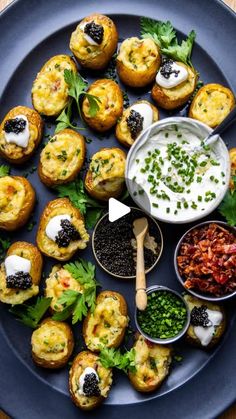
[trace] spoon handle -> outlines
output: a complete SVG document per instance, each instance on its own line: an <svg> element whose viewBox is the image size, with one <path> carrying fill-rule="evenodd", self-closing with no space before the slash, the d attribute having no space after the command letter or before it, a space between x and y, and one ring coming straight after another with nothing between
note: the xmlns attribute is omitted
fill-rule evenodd
<svg viewBox="0 0 236 419"><path fill-rule="evenodd" d="M142 311L146 308L147 304L146 285L146 280L144 262L144 254L143 243L143 239L139 240L137 240L137 253L136 274L136 305L138 309Z"/></svg>
<svg viewBox="0 0 236 419"><path fill-rule="evenodd" d="M212 132L208 137L208 138L213 136L217 134L219 135L235 121L236 117L236 105L233 109L227 116Z"/></svg>

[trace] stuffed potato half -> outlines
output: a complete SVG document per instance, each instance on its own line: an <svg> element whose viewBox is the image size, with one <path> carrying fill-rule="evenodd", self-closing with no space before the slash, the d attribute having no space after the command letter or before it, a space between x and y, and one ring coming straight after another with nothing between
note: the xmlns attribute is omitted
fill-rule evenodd
<svg viewBox="0 0 236 419"><path fill-rule="evenodd" d="M126 301L122 295L113 291L103 291L98 295L94 312L89 312L83 323L83 336L87 347L92 351L99 351L104 346L108 348L117 348L121 343L124 337L126 328L128 324L127 307Z"/></svg>
<svg viewBox="0 0 236 419"><path fill-rule="evenodd" d="M107 397L112 384L112 369L103 367L97 355L89 351L83 351L76 356L72 364L69 375L69 388L72 399L76 406L77 406L83 410L90 410L100 405L106 397Z"/></svg>
<svg viewBox="0 0 236 419"><path fill-rule="evenodd" d="M123 96L120 88L116 82L112 80L108 79L100 79L91 84L87 92L88 94L96 96L100 100L98 103L99 109L93 117L90 112L90 106L88 98L85 97L82 104L82 109L83 117L86 122L90 127L96 131L101 132L108 130L113 127L116 123L118 119L122 114L123 108Z"/></svg>
<svg viewBox="0 0 236 419"><path fill-rule="evenodd" d="M172 351L170 347L166 345L161 345L150 342L141 335L137 334L136 341L134 345L135 353L135 372L129 372L129 378L133 386L137 391L144 392L150 392L156 390L162 384L163 380L167 377L172 358Z"/></svg>
<svg viewBox="0 0 236 419"><path fill-rule="evenodd" d="M71 129L64 129L52 137L41 152L38 170L39 176L42 182L46 185L50 187L61 184L67 183L75 179L82 167L84 162L86 150L85 141L83 136Z"/></svg>
<svg viewBox="0 0 236 419"><path fill-rule="evenodd" d="M140 39L136 37L132 37L124 40L121 45L119 51L117 58L117 70L119 77L123 83L131 87L143 87L149 84L153 81L160 66L161 60L159 50L157 46L153 40L148 38L144 39Z"/></svg>
<svg viewBox="0 0 236 419"><path fill-rule="evenodd" d="M106 67L116 49L118 41L118 35L116 27L113 21L109 17L99 14L93 14L83 19L72 34L70 41L70 48L79 63L84 67L96 70Z"/></svg>
<svg viewBox="0 0 236 419"><path fill-rule="evenodd" d="M28 160L35 151L42 138L43 130L43 121L40 115L36 111L25 106L18 106L11 109L4 118L0 126L0 156L4 158L8 161L14 164L21 164Z"/></svg>
<svg viewBox="0 0 236 419"><path fill-rule="evenodd" d="M40 221L36 239L38 247L45 255L61 261L65 261L70 259L78 249L82 249L86 248L89 237L85 227L83 217L79 210L72 205L69 199L65 198L59 198L48 203L43 212Z"/></svg>
<svg viewBox="0 0 236 419"><path fill-rule="evenodd" d="M67 323L53 320L50 318L45 319L33 333L31 338L32 356L34 362L39 366L45 368L51 369L55 369L64 367L67 363L73 351L74 345L74 339L72 331L70 327Z"/></svg>
<svg viewBox="0 0 236 419"><path fill-rule="evenodd" d="M69 99L68 92L68 86L64 78L64 70L67 69L75 73L78 71L75 63L70 56L64 55L56 55L49 59L43 66L37 75L33 83L32 91L32 102L35 109L41 114L51 117L58 116L67 104Z"/></svg>
<svg viewBox="0 0 236 419"><path fill-rule="evenodd" d="M11 231L15 230L25 225L29 218L33 210L35 203L36 199L35 192L32 186L29 181L25 178L20 176L5 176L0 178L0 229Z"/></svg>
<svg viewBox="0 0 236 419"><path fill-rule="evenodd" d="M0 301L4 303L15 305L20 304L39 293L39 287L38 287L41 277L43 262L42 256L37 247L30 243L24 242L16 242L9 247L5 260L1 265L0 272Z"/></svg>
<svg viewBox="0 0 236 419"><path fill-rule="evenodd" d="M100 200L106 201L112 197L116 198L121 194L124 186L125 166L126 159L126 155L121 149L114 147L110 148L103 148L93 155L85 178L85 187L89 194L93 197Z"/></svg>

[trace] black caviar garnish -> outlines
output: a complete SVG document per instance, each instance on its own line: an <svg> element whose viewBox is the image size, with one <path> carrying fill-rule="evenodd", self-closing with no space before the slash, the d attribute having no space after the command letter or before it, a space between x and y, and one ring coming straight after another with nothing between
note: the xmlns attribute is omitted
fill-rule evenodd
<svg viewBox="0 0 236 419"><path fill-rule="evenodd" d="M73 241L81 239L81 237L79 233L68 219L63 219L65 220L61 220L60 224L62 228L58 233L55 239L56 244L57 242L58 247L68 247L68 246L72 240Z"/></svg>
<svg viewBox="0 0 236 419"><path fill-rule="evenodd" d="M97 24L93 21L90 22L85 25L84 29L84 33L85 33L91 37L97 44L101 44L103 40L104 33L104 29L102 25Z"/></svg>
<svg viewBox="0 0 236 419"><path fill-rule="evenodd" d="M6 287L9 288L17 288L23 290L25 290L31 287L32 285L32 279L29 273L26 273L22 271L20 271L15 274L16 275L10 275L6 277Z"/></svg>
<svg viewBox="0 0 236 419"><path fill-rule="evenodd" d="M196 306L192 309L191 314L191 324L194 326L201 326L206 327L210 325L208 314L206 310L207 310L207 306L203 305L199 307Z"/></svg>
<svg viewBox="0 0 236 419"><path fill-rule="evenodd" d="M163 77L167 79L169 78L171 74L175 74L175 78L176 76L177 78L180 71L181 70L177 70L173 69L172 64L173 66L173 60L164 58L166 59L163 59L161 69L160 67L160 72Z"/></svg>
<svg viewBox="0 0 236 419"><path fill-rule="evenodd" d="M16 117L16 118L7 120L4 125L4 131L7 133L14 132L12 133L18 134L24 130L26 126L26 121L25 119Z"/></svg>
<svg viewBox="0 0 236 419"><path fill-rule="evenodd" d="M83 392L85 395L90 397L95 396L100 396L101 393L98 384L98 379L95 373L90 373L85 375L83 387Z"/></svg>
<svg viewBox="0 0 236 419"><path fill-rule="evenodd" d="M136 139L140 132L142 131L143 127L143 123L144 119L139 112L136 111L132 109L131 110L129 115L126 119L126 121L130 131L132 139Z"/></svg>

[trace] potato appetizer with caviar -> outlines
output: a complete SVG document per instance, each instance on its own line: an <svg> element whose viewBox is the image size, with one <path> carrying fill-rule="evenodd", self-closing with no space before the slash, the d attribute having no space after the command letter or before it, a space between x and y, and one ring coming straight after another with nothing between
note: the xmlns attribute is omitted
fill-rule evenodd
<svg viewBox="0 0 236 419"><path fill-rule="evenodd" d="M103 148L93 155L85 178L85 187L89 194L93 197L100 200L104 201L108 201L110 197L116 198L120 196L123 190L124 184L125 169L126 155L123 150L115 147L110 148Z"/></svg>
<svg viewBox="0 0 236 419"><path fill-rule="evenodd" d="M236 176L236 147L229 150L229 154L231 166L231 177L230 184L230 188L232 191L235 187L234 188L233 176Z"/></svg>
<svg viewBox="0 0 236 419"><path fill-rule="evenodd" d="M32 102L34 107L39 113L51 117L57 117L67 104L69 99L68 90L68 86L64 78L64 70L67 69L77 73L77 68L75 63L68 55L56 55L48 60L43 66L37 75L33 83L32 92Z"/></svg>
<svg viewBox="0 0 236 419"><path fill-rule="evenodd" d="M118 35L116 27L113 21L109 17L99 14L93 14L83 19L72 34L70 41L70 48L80 65L89 69L98 70L106 67L116 50L118 41Z"/></svg>
<svg viewBox="0 0 236 419"><path fill-rule="evenodd" d="M123 110L123 96L120 88L116 82L112 80L108 79L100 79L91 84L87 92L89 94L96 96L100 101L98 102L99 108L95 115L91 115L89 101L87 97L83 100L82 107L82 111L83 117L87 124L94 130L99 132L103 132L108 130L113 127L116 123L118 119L122 114Z"/></svg>
<svg viewBox="0 0 236 419"><path fill-rule="evenodd" d="M64 184L74 180L82 168L85 158L86 147L84 137L72 129L64 129L52 137L50 139L44 148L41 153L38 171L41 180L46 186L52 187L60 184Z"/></svg>
<svg viewBox="0 0 236 419"><path fill-rule="evenodd" d="M226 328L226 320L225 313L223 308L217 304L200 299L189 295L185 295L184 298L187 303L191 313L190 325L187 331L186 337L186 341L192 345L204 349L208 350L217 345L219 341L222 337Z"/></svg>
<svg viewBox="0 0 236 419"><path fill-rule="evenodd" d="M169 373L169 369L172 359L172 350L169 346L165 345L161 345L153 343L147 340L141 335L137 334L135 343L133 347L135 350L135 364L136 372L129 372L129 378L133 386L137 391L142 392L151 392L157 389L162 383Z"/></svg>
<svg viewBox="0 0 236 419"><path fill-rule="evenodd" d="M76 291L83 294L83 287L71 274L66 268L60 265L55 265L52 270L49 276L46 280L45 296L52 299L50 306L53 311L58 312L62 311L63 307L62 305L58 304L58 300L62 295L64 291L69 290Z"/></svg>
<svg viewBox="0 0 236 419"><path fill-rule="evenodd" d="M157 121L159 116L157 108L149 102L145 100L139 100L131 106L124 110L124 111L116 126L116 137L121 144L125 146L130 147L141 133L144 130L153 123Z"/></svg>
<svg viewBox="0 0 236 419"><path fill-rule="evenodd" d="M103 291L98 296L96 300L96 305L94 311L89 313L85 319L83 325L83 336L87 347L92 351L99 351L101 347L116 348L120 345L124 337L127 325L128 325L127 306L125 299L121 294L111 291Z"/></svg>
<svg viewBox="0 0 236 419"><path fill-rule="evenodd" d="M43 132L43 121L40 115L34 110L24 106L17 106L10 110L4 118L0 126L0 156L14 164L21 164L28 160L32 156L41 140Z"/></svg>
<svg viewBox="0 0 236 419"><path fill-rule="evenodd" d="M25 242L16 242L9 247L6 257L0 268L0 300L1 302L14 305L23 303L39 293L39 284L41 277L43 262L42 256L37 247L30 243Z"/></svg>
<svg viewBox="0 0 236 419"><path fill-rule="evenodd" d="M151 94L153 99L157 105L165 109L170 110L175 109L185 104L189 99L193 93L195 89L198 77L197 72L191 67L181 62L175 62L169 59L165 59L163 63L157 74L155 83L152 89Z"/></svg>
<svg viewBox="0 0 236 419"><path fill-rule="evenodd" d="M11 231L18 229L26 224L33 210L35 204L36 198L35 192L32 186L29 181L25 178L20 176L5 176L0 178L0 229Z"/></svg>
<svg viewBox="0 0 236 419"><path fill-rule="evenodd" d="M86 230L83 217L79 210L72 205L69 199L65 198L59 198L48 203L44 209L40 221L36 240L39 248L43 254L61 261L66 261L70 259L78 249L82 249L86 248L89 236Z"/></svg>
<svg viewBox="0 0 236 419"><path fill-rule="evenodd" d="M198 91L191 104L189 112L189 117L196 119L204 123L213 128L220 124L231 111L235 105L235 98L231 90L219 84L207 84Z"/></svg>
<svg viewBox="0 0 236 419"><path fill-rule="evenodd" d="M144 39L140 39L136 37L132 37L124 40L121 45L119 51L117 58L117 72L122 82L127 85L134 88L143 87L149 84L153 81L160 66L161 60L159 49L153 40L149 38Z"/></svg>
<svg viewBox="0 0 236 419"><path fill-rule="evenodd" d="M73 351L74 345L74 339L72 331L70 327L67 323L54 320L50 318L45 319L33 333L31 338L32 356L34 362L39 366L45 368L52 369L56 369L64 367L67 363Z"/></svg>
<svg viewBox="0 0 236 419"><path fill-rule="evenodd" d="M89 351L83 351L76 356L72 364L69 375L69 388L72 399L76 406L84 410L90 410L100 405L108 395L112 384L112 369L103 367L97 355Z"/></svg>

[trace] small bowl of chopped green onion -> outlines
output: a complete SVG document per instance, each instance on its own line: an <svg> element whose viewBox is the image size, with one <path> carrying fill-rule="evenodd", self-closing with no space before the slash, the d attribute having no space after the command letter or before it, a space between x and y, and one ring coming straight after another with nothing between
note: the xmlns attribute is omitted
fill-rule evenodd
<svg viewBox="0 0 236 419"><path fill-rule="evenodd" d="M181 295L177 292L166 287L156 285L158 286L152 286L147 289L147 308L143 311L139 311L136 307L135 318L136 326L141 334L147 339L152 342L160 344L170 344L180 339L186 332L189 326L190 320L190 313L187 304Z"/></svg>

